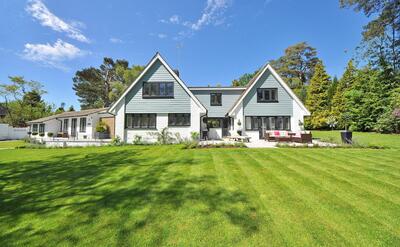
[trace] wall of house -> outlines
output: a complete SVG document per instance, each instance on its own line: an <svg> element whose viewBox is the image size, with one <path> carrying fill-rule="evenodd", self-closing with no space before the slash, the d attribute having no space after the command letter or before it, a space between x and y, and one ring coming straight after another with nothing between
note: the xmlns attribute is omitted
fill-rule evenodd
<svg viewBox="0 0 400 247"><path fill-rule="evenodd" d="M251 89L250 91L243 100L244 114L246 116L293 116L293 100L289 94L281 85L275 77L268 71L261 76L261 77ZM257 103L257 88L278 88L278 103Z"/></svg>
<svg viewBox="0 0 400 247"><path fill-rule="evenodd" d="M184 89L174 78L168 71L166 67L159 61L157 61L151 66L146 74L132 89L125 97L125 108L126 113L190 113L191 109L190 97ZM174 82L174 98L144 99L142 97L142 92L143 82Z"/></svg>
<svg viewBox="0 0 400 247"><path fill-rule="evenodd" d="M48 137L48 133L53 133L53 136L56 136L59 131L60 127L59 122L57 119L51 119L51 120L44 122L45 126L44 132L44 136L42 138L39 134L39 127L40 123L36 124L38 125L38 134L36 135L32 135L31 133L30 137L36 139L47 139ZM30 125L30 130L28 131L32 132L34 123Z"/></svg>
<svg viewBox="0 0 400 247"><path fill-rule="evenodd" d="M207 117L224 117L238 99L242 93L244 91L242 90L191 90L191 91L199 100L208 111ZM222 95L222 105L220 106L211 106L210 101L211 96L209 95L212 93L221 93Z"/></svg>
<svg viewBox="0 0 400 247"><path fill-rule="evenodd" d="M191 138L191 132L200 132L200 122L201 110L194 101L190 99L189 107L191 108L191 126L179 127L169 127L168 124L168 113L157 113L156 122L156 130L142 130L126 129L124 136L126 136L124 141L128 143L132 143L136 136L141 136L142 141L151 143L157 141L157 136L153 133L159 132L163 129L167 127L169 132L171 132L174 138L176 138L176 134L179 134L180 137L184 139ZM120 113L116 117L116 131L118 126L119 131L124 124L124 122L120 117Z"/></svg>

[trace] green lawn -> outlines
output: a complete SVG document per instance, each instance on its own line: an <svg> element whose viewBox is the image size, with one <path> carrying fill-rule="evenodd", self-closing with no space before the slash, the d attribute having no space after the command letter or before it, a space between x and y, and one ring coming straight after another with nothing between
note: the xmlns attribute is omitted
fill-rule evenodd
<svg viewBox="0 0 400 247"><path fill-rule="evenodd" d="M375 146L387 148L396 148L400 149L400 134L381 134L370 132L353 132L353 140L356 144L365 145ZM312 131L313 138L320 138L321 140L338 143L341 143L340 131Z"/></svg>
<svg viewBox="0 0 400 247"><path fill-rule="evenodd" d="M27 144L23 141L19 140L14 140L10 141L0 141L0 149L11 149L25 146Z"/></svg>
<svg viewBox="0 0 400 247"><path fill-rule="evenodd" d="M400 246L400 151L396 149L210 149L185 150L178 146L128 146L124 147L0 150L0 245L39 246L59 245L66 246L162 246L266 246L313 246L318 245L341 246Z"/></svg>

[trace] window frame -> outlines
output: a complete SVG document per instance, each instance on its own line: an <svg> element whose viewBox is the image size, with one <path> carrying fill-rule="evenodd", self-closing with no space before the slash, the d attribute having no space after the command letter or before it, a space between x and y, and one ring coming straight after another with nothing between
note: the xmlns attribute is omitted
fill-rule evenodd
<svg viewBox="0 0 400 247"><path fill-rule="evenodd" d="M279 102L278 97L278 88L257 88L257 103L277 103ZM265 96L265 92L268 92L268 98L270 99L260 99L259 95L261 94L264 97L262 98L266 98ZM275 99L272 99L272 93L273 91L275 95Z"/></svg>
<svg viewBox="0 0 400 247"><path fill-rule="evenodd" d="M222 106L222 93L210 93L210 106ZM218 100L218 95L220 99L220 102L218 103L213 103L213 96L216 96Z"/></svg>
<svg viewBox="0 0 400 247"><path fill-rule="evenodd" d="M143 82L142 87L142 98L145 99L169 99L174 98L174 82L169 81L149 82L145 81L147 82ZM153 85L158 85L156 91L158 90L158 95L151 95L151 89ZM169 90L168 91L169 86L167 85L172 85L172 95L167 95ZM165 85L164 86L164 89L165 95L161 95L161 84ZM148 91L147 88L147 87L149 87Z"/></svg>
<svg viewBox="0 0 400 247"><path fill-rule="evenodd" d="M38 128L39 130L38 124L32 124L32 133L38 133Z"/></svg>
<svg viewBox="0 0 400 247"><path fill-rule="evenodd" d="M86 117L82 117L80 118L79 119L79 133L86 133L87 122L87 118ZM84 120L84 127L82 131L82 128L82 120Z"/></svg>
<svg viewBox="0 0 400 247"><path fill-rule="evenodd" d="M291 131L291 116L245 116L245 130L248 131L258 131L259 129L259 122L258 122L260 118L267 118L267 126L266 130L272 130L287 131ZM250 118L251 125L249 129L248 122L248 118ZM253 127L253 122L257 122L257 128ZM286 127L285 124L286 126L285 122L286 120L287 125Z"/></svg>
<svg viewBox="0 0 400 247"><path fill-rule="evenodd" d="M157 130L157 114L153 113L126 113L125 116L125 129L132 130ZM151 120L153 116L154 118L154 126L150 126ZM145 119L147 120L147 126L146 126L140 122L144 121L142 120ZM135 126L136 119L140 126L136 127ZM131 126L129 126L129 118L131 118Z"/></svg>
<svg viewBox="0 0 400 247"><path fill-rule="evenodd" d="M68 131L69 125L69 119L67 118L65 119L63 119L63 127L62 132L64 133L68 133L69 129Z"/></svg>
<svg viewBox="0 0 400 247"><path fill-rule="evenodd" d="M168 126L171 127L190 127L191 125L191 114L189 113L169 113L168 116ZM180 122L182 123L180 124L179 125L177 119L179 119L180 118L178 117L182 118ZM175 123L171 123L173 118L173 115L175 119ZM187 120L189 121L186 121Z"/></svg>
<svg viewBox="0 0 400 247"><path fill-rule="evenodd" d="M44 134L45 132L45 124L43 123L39 124L38 125L38 133L40 134Z"/></svg>

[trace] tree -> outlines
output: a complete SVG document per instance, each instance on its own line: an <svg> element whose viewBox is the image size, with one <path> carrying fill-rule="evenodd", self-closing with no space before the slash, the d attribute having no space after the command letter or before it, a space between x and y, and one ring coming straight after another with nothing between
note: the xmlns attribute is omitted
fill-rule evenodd
<svg viewBox="0 0 400 247"><path fill-rule="evenodd" d="M311 117L307 121L308 126L314 129L318 129L327 127L327 122L329 114L329 104L328 91L330 83L330 78L326 71L324 66L321 60L315 67L315 72L313 76L310 81L306 103L307 108L311 111Z"/></svg>
<svg viewBox="0 0 400 247"><path fill-rule="evenodd" d="M242 87L246 86L253 77L257 74L259 70L258 70L253 73L249 74L250 73L245 73L245 74L239 77L239 78L232 81L232 86L237 87Z"/></svg>
<svg viewBox="0 0 400 247"><path fill-rule="evenodd" d="M341 7L354 7L355 11L362 11L368 17L373 18L364 28L362 45L364 56L374 63L373 64L383 67L389 66L395 73L398 73L400 69L400 34L399 36L400 28L400 4L399 0L340 0Z"/></svg>
<svg viewBox="0 0 400 247"><path fill-rule="evenodd" d="M29 81L25 80L23 76L9 76L11 83L7 84L0 84L0 94L4 99L4 105L7 111L7 115L4 121L9 124L13 126L26 126L26 122L31 120L49 115L51 112L52 108L44 102L42 101L41 97L45 92L41 83L33 81Z"/></svg>
<svg viewBox="0 0 400 247"><path fill-rule="evenodd" d="M71 112L75 111L74 107L75 106L71 105L68 110L70 112Z"/></svg>
<svg viewBox="0 0 400 247"><path fill-rule="evenodd" d="M313 76L315 67L319 61L316 49L312 47L305 42L302 42L297 44L290 46L285 50L285 54L281 57L276 60L270 61L271 66L275 68L276 70L288 84L292 89L299 89L310 82L310 80Z"/></svg>
<svg viewBox="0 0 400 247"><path fill-rule="evenodd" d="M82 109L104 107L108 106L120 96L126 87L132 83L144 68L141 66L134 66L130 69L127 60L115 60L105 57L99 68L90 67L77 71L73 80L73 89L78 97Z"/></svg>
<svg viewBox="0 0 400 247"><path fill-rule="evenodd" d="M353 64L353 60L350 60L343 75L341 79L337 84L337 86L334 94L332 98L331 109L331 115L335 117L337 121L337 127L342 128L344 127L344 120L343 115L346 111L346 99L344 96L347 91L351 89L353 85L356 78L357 69L356 68Z"/></svg>
<svg viewBox="0 0 400 247"><path fill-rule="evenodd" d="M65 112L65 105L67 105L63 102L59 105L61 106L57 108L55 112L55 114L57 114Z"/></svg>

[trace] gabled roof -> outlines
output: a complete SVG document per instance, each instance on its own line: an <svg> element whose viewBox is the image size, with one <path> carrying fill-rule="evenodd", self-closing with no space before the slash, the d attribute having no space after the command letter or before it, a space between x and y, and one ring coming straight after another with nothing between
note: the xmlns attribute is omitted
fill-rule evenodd
<svg viewBox="0 0 400 247"><path fill-rule="evenodd" d="M87 116L92 114L106 111L109 108L98 108L94 109L89 109L80 111L76 111L64 112L50 116L34 120L28 122L28 124L37 123L41 123L55 119L62 118L76 117Z"/></svg>
<svg viewBox="0 0 400 247"><path fill-rule="evenodd" d="M182 87L186 92L203 111L203 112L207 112L206 108L202 105L200 101L196 98L186 85L174 71L167 63L158 52L155 55L146 66L145 68L132 84L126 89L118 100L110 107L109 112L111 113L120 102L132 89L146 74L153 64L154 64L158 61L162 62L161 63L168 71L174 78Z"/></svg>
<svg viewBox="0 0 400 247"><path fill-rule="evenodd" d="M238 99L232 107L228 112L227 115L232 115L233 113L243 100L265 72L268 70L277 80L285 90L300 107L305 113L305 115L310 115L310 113L308 110L301 101L290 88L283 80L279 75L272 67L270 64L267 64L263 66L249 82L245 90Z"/></svg>

